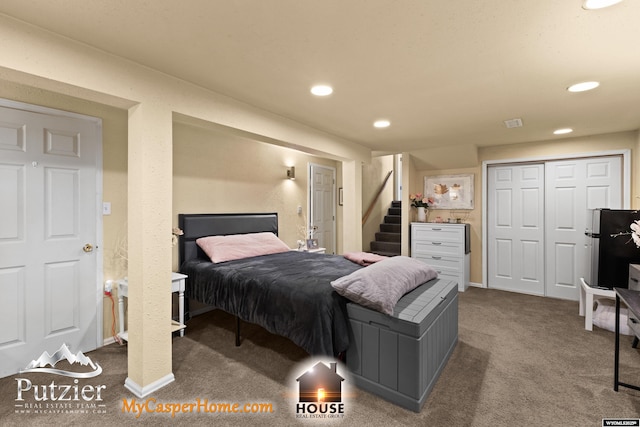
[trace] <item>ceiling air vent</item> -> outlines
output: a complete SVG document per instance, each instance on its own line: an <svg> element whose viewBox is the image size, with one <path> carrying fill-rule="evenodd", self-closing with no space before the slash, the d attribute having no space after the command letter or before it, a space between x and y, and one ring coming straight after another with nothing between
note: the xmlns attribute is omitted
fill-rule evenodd
<svg viewBox="0 0 640 427"><path fill-rule="evenodd" d="M522 120L519 118L515 118L513 119L505 120L504 122L506 127L509 128L513 128L522 127L523 125Z"/></svg>

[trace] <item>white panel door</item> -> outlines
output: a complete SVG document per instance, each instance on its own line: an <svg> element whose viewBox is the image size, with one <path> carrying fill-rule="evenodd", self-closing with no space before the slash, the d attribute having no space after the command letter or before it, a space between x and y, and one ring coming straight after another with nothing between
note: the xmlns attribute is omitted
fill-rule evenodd
<svg viewBox="0 0 640 427"><path fill-rule="evenodd" d="M540 164L493 166L488 168L488 207L487 211L488 259L488 287L492 288L539 295L544 295L544 165Z"/></svg>
<svg viewBox="0 0 640 427"><path fill-rule="evenodd" d="M621 156L602 157L546 162L546 202L547 206L546 231L546 295L562 299L579 300L579 277L589 277L589 243L584 233L590 227L587 209L603 208L622 209L622 160Z"/></svg>
<svg viewBox="0 0 640 427"><path fill-rule="evenodd" d="M326 248L326 253L332 254L335 253L335 169L323 166L311 164L310 167L310 225L314 231L312 236L318 239L319 246Z"/></svg>
<svg viewBox="0 0 640 427"><path fill-rule="evenodd" d="M0 377L15 374L45 350L52 354L65 342L74 352L94 350L97 346L97 333L99 290L96 271L96 252L85 245L96 246L96 168L100 127L98 122L78 118L64 117L0 107L0 198L2 205L0 212L0 348Z"/></svg>

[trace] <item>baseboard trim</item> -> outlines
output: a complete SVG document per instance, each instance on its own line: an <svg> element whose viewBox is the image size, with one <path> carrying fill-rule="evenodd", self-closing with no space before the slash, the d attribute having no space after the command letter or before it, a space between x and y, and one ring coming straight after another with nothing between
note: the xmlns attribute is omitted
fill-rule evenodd
<svg viewBox="0 0 640 427"><path fill-rule="evenodd" d="M482 283L473 282L470 282L469 285L470 286L482 288L486 288L485 287Z"/></svg>
<svg viewBox="0 0 640 427"><path fill-rule="evenodd" d="M175 377L173 373L170 373L146 386L142 387L136 383L129 377L125 380L124 386L135 395L140 398L146 397L148 395L154 392L175 381Z"/></svg>
<svg viewBox="0 0 640 427"><path fill-rule="evenodd" d="M111 344L116 343L116 341L114 337L110 337L103 340L103 346L106 346Z"/></svg>

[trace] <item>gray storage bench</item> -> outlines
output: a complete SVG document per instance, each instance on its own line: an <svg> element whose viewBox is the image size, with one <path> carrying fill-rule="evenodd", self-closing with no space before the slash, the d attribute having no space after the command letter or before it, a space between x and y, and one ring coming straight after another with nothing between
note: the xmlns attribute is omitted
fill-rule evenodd
<svg viewBox="0 0 640 427"><path fill-rule="evenodd" d="M352 332L351 343L346 353L346 361L356 385L360 388L408 409L419 412L457 344L458 336L458 289L457 282L443 279L434 279L405 294L398 302L391 316L351 303L347 304Z"/></svg>

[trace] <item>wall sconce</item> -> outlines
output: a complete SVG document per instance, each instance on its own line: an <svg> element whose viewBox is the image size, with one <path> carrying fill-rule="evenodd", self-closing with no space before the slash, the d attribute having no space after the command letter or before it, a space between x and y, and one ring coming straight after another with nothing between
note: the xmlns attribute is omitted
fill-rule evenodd
<svg viewBox="0 0 640 427"><path fill-rule="evenodd" d="M295 180L295 168L296 167L292 166L287 169L287 178L293 180Z"/></svg>

